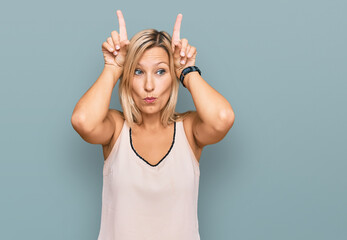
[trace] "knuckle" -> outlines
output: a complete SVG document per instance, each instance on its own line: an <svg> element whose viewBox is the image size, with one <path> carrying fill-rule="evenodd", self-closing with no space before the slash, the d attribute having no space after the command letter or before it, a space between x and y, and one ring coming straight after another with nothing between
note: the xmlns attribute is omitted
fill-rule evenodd
<svg viewBox="0 0 347 240"><path fill-rule="evenodd" d="M124 40L120 42L120 46L123 47L127 45L127 41L125 40Z"/></svg>

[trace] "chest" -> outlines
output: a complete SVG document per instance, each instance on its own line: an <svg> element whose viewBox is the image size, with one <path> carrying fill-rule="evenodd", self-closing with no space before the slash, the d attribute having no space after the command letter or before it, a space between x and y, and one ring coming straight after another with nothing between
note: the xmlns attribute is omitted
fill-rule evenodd
<svg viewBox="0 0 347 240"><path fill-rule="evenodd" d="M174 129L169 129L168 131L164 131L160 134L152 134L143 132L139 133L140 132L131 132L131 141L133 150L139 155L152 165L155 165L167 155L172 147L174 139Z"/></svg>
<svg viewBox="0 0 347 240"><path fill-rule="evenodd" d="M142 157L148 162L152 165L156 165L168 152L171 146L172 141L173 127L170 131L164 132L160 134L143 134L132 131L132 137L131 141L135 152ZM195 143L194 138L192 132L192 122L189 118L185 121L184 128L184 132L186 136L190 146L198 162L199 162L202 150ZM109 145L103 146L104 159L107 159L110 153L121 132L121 128L117 128L112 140ZM118 126L123 126L125 120L123 120L118 123ZM126 141L129 141L129 135Z"/></svg>

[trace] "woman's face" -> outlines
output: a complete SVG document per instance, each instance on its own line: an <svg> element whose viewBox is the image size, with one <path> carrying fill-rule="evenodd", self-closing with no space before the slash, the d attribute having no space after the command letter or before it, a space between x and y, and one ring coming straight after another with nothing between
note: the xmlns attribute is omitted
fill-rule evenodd
<svg viewBox="0 0 347 240"><path fill-rule="evenodd" d="M172 77L171 76L169 66L169 57L167 53L163 48L159 47L155 47L145 51L134 71L132 81L132 96L135 102L136 106L140 109L143 114L149 114L158 113L166 104L170 96L171 92ZM145 101L145 97L155 97L156 99L152 102Z"/></svg>

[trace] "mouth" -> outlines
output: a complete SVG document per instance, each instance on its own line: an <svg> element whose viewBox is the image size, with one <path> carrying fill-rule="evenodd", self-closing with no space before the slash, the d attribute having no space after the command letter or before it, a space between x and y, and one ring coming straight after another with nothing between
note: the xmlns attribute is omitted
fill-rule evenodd
<svg viewBox="0 0 347 240"><path fill-rule="evenodd" d="M151 103L156 102L154 101L158 98L152 97L146 97L148 98L144 98L144 101L147 103Z"/></svg>

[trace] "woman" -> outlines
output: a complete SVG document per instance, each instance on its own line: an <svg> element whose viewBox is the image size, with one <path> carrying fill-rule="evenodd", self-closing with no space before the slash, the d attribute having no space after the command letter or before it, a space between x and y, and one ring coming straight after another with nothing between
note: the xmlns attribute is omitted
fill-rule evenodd
<svg viewBox="0 0 347 240"><path fill-rule="evenodd" d="M84 94L75 107L71 121L74 128L83 139L89 143L102 145L104 156L102 208L101 224L98 240L156 240L196 240L200 239L198 226L197 205L200 170L199 161L203 146L216 143L225 137L234 122L234 113L228 101L202 78L197 68L187 68L195 65L197 52L195 47L189 45L187 39L180 39L181 13L177 16L172 38L164 31L159 32L154 29L147 29L139 32L129 41L127 37L126 27L122 12L118 9L117 14L120 28L119 33L112 30L111 35L102 45L105 64L103 72L90 89ZM197 111L191 111L181 114L175 112L177 97L182 70L194 70L182 76L182 83L191 94ZM120 78L119 91L120 101L124 112L109 108L112 90Z"/></svg>

